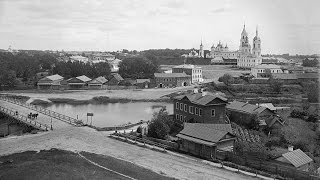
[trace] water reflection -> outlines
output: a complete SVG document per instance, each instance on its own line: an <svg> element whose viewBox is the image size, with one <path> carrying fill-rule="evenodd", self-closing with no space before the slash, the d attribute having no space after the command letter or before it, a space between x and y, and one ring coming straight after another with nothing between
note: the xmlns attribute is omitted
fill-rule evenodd
<svg viewBox="0 0 320 180"><path fill-rule="evenodd" d="M93 126L103 127L124 124L129 122L134 123L138 122L141 120L151 120L153 113L159 111L162 106L166 106L166 108L170 114L173 113L173 105L169 103L155 102L137 102L133 103L116 103L102 104L98 105L96 104L80 105L56 104L45 107L56 112L70 116L75 118L82 119L85 124L87 121L87 115L86 117L87 112L95 113L94 114L92 122ZM91 122L91 118L89 116L89 123Z"/></svg>

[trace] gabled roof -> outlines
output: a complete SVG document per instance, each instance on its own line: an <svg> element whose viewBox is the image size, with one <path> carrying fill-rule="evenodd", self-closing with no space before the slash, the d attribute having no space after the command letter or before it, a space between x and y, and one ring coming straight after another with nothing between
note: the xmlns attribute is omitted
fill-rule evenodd
<svg viewBox="0 0 320 180"><path fill-rule="evenodd" d="M139 84L139 83L143 83L147 82L150 83L150 79L136 79L136 83Z"/></svg>
<svg viewBox="0 0 320 180"><path fill-rule="evenodd" d="M89 84L103 84L107 82L108 80L105 78L101 76L99 77L98 77L90 81Z"/></svg>
<svg viewBox="0 0 320 180"><path fill-rule="evenodd" d="M218 100L219 104L227 104L227 99L218 95L204 95L204 97L202 93L193 93L189 94L177 96L173 99L182 100L184 98L186 98L191 102L195 104L206 105L207 105L216 104L212 102L215 100Z"/></svg>
<svg viewBox="0 0 320 180"><path fill-rule="evenodd" d="M268 108L247 103L245 103L237 101L234 101L232 102L225 107L229 110L232 110L245 113L252 114L259 114L265 110L266 110L266 109L270 111Z"/></svg>
<svg viewBox="0 0 320 180"><path fill-rule="evenodd" d="M273 111L277 110L276 106L275 108L274 105L271 103L263 103L259 104L259 105L267 108Z"/></svg>
<svg viewBox="0 0 320 180"><path fill-rule="evenodd" d="M301 150L299 149L297 149L291 152L288 152L284 154L281 155L293 165L296 167L299 167L308 163L312 162L313 160Z"/></svg>
<svg viewBox="0 0 320 180"><path fill-rule="evenodd" d="M200 67L190 64L184 64L176 66L172 67L174 68L183 68L187 69L200 68Z"/></svg>
<svg viewBox="0 0 320 180"><path fill-rule="evenodd" d="M187 73L182 72L184 73L154 73L154 76L157 77L174 78L183 77L190 77L192 76L185 74Z"/></svg>
<svg viewBox="0 0 320 180"><path fill-rule="evenodd" d="M45 77L46 78L53 81L58 80L62 80L63 78L63 77L57 74L53 75Z"/></svg>
<svg viewBox="0 0 320 180"><path fill-rule="evenodd" d="M78 79L84 82L87 82L92 80L88 77L84 75L76 77Z"/></svg>
<svg viewBox="0 0 320 180"><path fill-rule="evenodd" d="M63 79L63 77L57 74L49 76L48 76L41 79L40 79L38 83L52 83L52 81L64 80Z"/></svg>
<svg viewBox="0 0 320 180"><path fill-rule="evenodd" d="M225 137L226 134L234 135L232 131L231 124L213 124L193 123L184 123L184 129L176 136L185 139L195 142L196 141L200 143L209 145L213 145L218 142Z"/></svg>
<svg viewBox="0 0 320 180"><path fill-rule="evenodd" d="M123 81L124 79L119 75L121 74L115 73L110 75L114 77L112 78L114 78L119 81Z"/></svg>

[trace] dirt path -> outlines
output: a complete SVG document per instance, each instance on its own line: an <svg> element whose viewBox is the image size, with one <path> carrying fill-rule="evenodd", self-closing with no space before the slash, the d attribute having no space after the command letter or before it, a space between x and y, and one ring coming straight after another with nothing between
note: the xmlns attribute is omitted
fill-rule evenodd
<svg viewBox="0 0 320 180"><path fill-rule="evenodd" d="M105 155L109 155L121 159L132 162L137 165L150 169L156 172L181 179L253 179L252 177L239 174L222 169L207 164L199 160L169 153L162 153L126 143L109 138L107 132L99 132L87 127L68 127L59 129L34 135L29 135L0 139L0 156L30 150L34 150L38 151L44 149L58 148L61 149L75 151L85 151Z"/></svg>

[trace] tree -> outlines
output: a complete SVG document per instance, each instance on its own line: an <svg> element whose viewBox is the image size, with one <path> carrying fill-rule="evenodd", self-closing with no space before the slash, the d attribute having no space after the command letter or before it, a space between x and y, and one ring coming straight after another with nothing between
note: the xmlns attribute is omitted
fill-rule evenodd
<svg viewBox="0 0 320 180"><path fill-rule="evenodd" d="M228 74L224 74L221 78L220 76L218 80L219 82L223 82L226 86L228 86L233 82L233 78L232 75Z"/></svg>
<svg viewBox="0 0 320 180"><path fill-rule="evenodd" d="M309 67L317 67L319 64L318 60L315 58L312 60L310 59L309 61L309 58L307 58L303 60L303 62L302 66Z"/></svg>
<svg viewBox="0 0 320 180"><path fill-rule="evenodd" d="M268 81L269 81L269 84L273 91L277 93L280 93L281 91L281 89L283 85L283 83L277 80L272 78L272 76L271 76Z"/></svg>
<svg viewBox="0 0 320 180"><path fill-rule="evenodd" d="M145 78L153 78L154 73L157 72L158 72L158 67L156 64L149 60L145 58L141 57L134 57L132 58L127 58L122 61L119 66L119 74L124 78L142 79Z"/></svg>
<svg viewBox="0 0 320 180"><path fill-rule="evenodd" d="M165 108L162 108L158 113L154 113L151 121L148 126L148 136L161 139L166 139L166 138L170 131L170 128L168 124L171 124L170 119L169 121L170 117L168 114L168 113Z"/></svg>

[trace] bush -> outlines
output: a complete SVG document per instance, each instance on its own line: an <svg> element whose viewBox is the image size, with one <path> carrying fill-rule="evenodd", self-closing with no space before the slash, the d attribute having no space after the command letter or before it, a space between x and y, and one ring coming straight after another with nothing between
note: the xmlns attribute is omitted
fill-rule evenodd
<svg viewBox="0 0 320 180"><path fill-rule="evenodd" d="M306 121L315 123L318 119L318 115L316 114L311 114Z"/></svg>
<svg viewBox="0 0 320 180"><path fill-rule="evenodd" d="M303 119L305 117L303 116L308 116L308 112L306 111L302 111L295 109L291 111L290 116L294 118L299 118Z"/></svg>
<svg viewBox="0 0 320 180"><path fill-rule="evenodd" d="M168 114L165 107L163 107L158 113L154 113L153 116L153 117L149 125L148 126L148 136L161 139L166 139L170 131L170 128L174 126L174 122L173 120Z"/></svg>

